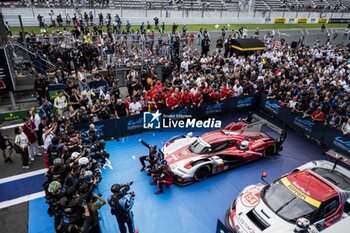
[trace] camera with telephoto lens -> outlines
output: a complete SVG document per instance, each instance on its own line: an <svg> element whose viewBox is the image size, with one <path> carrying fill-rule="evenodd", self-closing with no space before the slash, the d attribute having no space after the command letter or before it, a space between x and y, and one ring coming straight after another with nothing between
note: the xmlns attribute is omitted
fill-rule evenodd
<svg viewBox="0 0 350 233"><path fill-rule="evenodd" d="M118 192L118 198L120 198L128 194L133 195L131 196L135 196L134 192L128 192L130 191L130 187L133 183L133 181L130 182L125 184L116 184L112 185L111 190L113 193Z"/></svg>

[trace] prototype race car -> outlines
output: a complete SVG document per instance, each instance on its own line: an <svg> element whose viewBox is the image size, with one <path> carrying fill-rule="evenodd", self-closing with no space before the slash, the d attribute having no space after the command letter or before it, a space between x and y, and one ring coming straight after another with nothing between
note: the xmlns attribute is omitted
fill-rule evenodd
<svg viewBox="0 0 350 233"><path fill-rule="evenodd" d="M245 188L233 202L226 214L226 224L231 231L237 233L256 233L261 232L272 233L303 232L316 233L332 225L343 218L348 217L350 213L350 171L341 166L337 166L337 162L333 164L332 162L322 160L318 161L313 161L295 169L290 173L266 185L261 184L251 185Z"/></svg>
<svg viewBox="0 0 350 233"><path fill-rule="evenodd" d="M198 181L202 181L211 175L219 173L229 169L264 157L273 155L282 150L282 145L286 137L286 131L283 130L254 114L254 122L249 123L245 122L235 122L228 125L223 129L207 133L199 137L192 137L192 133L171 138L162 149L164 157L167 161L174 176L175 183L182 185L186 185ZM276 139L261 131L264 125L268 127L278 135Z"/></svg>

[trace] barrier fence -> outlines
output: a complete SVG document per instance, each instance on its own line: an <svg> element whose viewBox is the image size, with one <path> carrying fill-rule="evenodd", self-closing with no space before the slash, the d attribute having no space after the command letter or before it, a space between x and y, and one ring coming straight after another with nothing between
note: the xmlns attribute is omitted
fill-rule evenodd
<svg viewBox="0 0 350 233"><path fill-rule="evenodd" d="M169 109L163 109L159 111L164 115L171 115L173 119L180 115L191 115L191 118L202 119L219 115L233 113L238 113L243 111L260 109L268 113L274 118L302 133L311 137L321 143L340 152L350 156L350 136L343 135L343 134L340 130L325 126L323 122L314 121L309 117L303 118L301 113L293 113L288 107L280 105L279 101L272 99L267 99L265 94L255 94L250 96L236 97L232 97L218 103L204 103L202 106L189 108L181 107L173 110ZM108 139L123 137L132 134L149 131L149 129L144 129L144 116L143 113L118 119L113 119L98 121L94 124L102 131L104 139L110 140ZM76 130L84 131L88 129L88 124L75 125Z"/></svg>
<svg viewBox="0 0 350 233"><path fill-rule="evenodd" d="M350 135L343 135L342 131L338 129L332 128L324 125L324 122L313 121L310 117L302 118L303 114L299 113L293 113L291 109L285 106L280 105L279 101L272 99L267 99L265 94L261 94L259 102L259 109L269 113L272 116L282 122L288 126L293 128L297 131L309 136L321 143L327 146L347 155L350 155Z"/></svg>

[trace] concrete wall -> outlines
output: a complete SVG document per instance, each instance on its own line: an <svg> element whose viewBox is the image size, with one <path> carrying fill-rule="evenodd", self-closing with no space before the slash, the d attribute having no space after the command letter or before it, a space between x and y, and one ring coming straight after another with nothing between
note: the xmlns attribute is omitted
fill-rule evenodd
<svg viewBox="0 0 350 233"><path fill-rule="evenodd" d="M279 18L286 17L288 22L288 18L312 18L317 20L319 18L350 18L350 13L339 13L299 12L242 12L220 11L167 11L167 15L165 10L147 10L137 9L133 10L129 9L97 9L81 8L80 12L93 12L96 20L99 13L103 13L103 16L110 12L114 17L117 13L124 21L129 20L131 24L139 24L149 21L153 25L153 18L157 16L160 20L160 22L165 22L165 24L171 24L175 22L179 24L245 24L272 23L274 18ZM2 11L5 17L5 19L11 26L19 26L18 14L22 16L24 26L32 26L39 25L36 16L39 14L43 16L48 24L50 24L49 8L3 8ZM64 17L68 13L72 16L75 11L74 9L54 8L55 15L60 14Z"/></svg>

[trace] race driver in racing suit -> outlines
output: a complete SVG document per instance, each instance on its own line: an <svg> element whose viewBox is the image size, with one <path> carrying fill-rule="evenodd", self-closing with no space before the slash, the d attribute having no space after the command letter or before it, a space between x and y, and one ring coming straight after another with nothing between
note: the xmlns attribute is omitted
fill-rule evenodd
<svg viewBox="0 0 350 233"><path fill-rule="evenodd" d="M159 194L163 192L163 184L167 186L168 188L173 182L173 178L169 168L167 164L167 161L163 159L160 163L160 172L151 174L153 181L151 184L157 184L158 188L158 189L155 193L155 194Z"/></svg>

